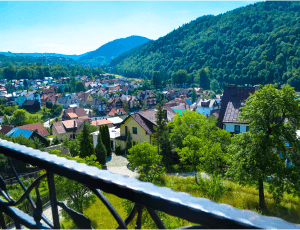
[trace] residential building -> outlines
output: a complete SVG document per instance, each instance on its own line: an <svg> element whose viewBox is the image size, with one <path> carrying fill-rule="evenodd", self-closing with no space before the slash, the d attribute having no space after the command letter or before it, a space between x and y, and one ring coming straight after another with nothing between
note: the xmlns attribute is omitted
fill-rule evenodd
<svg viewBox="0 0 300 230"><path fill-rule="evenodd" d="M110 120L106 119L99 119L101 120L97 120L91 121L91 125L97 126L108 125L109 128L114 126L113 125L113 124Z"/></svg>
<svg viewBox="0 0 300 230"><path fill-rule="evenodd" d="M23 103L22 107L26 110L30 112L36 112L40 110L41 106L39 101L35 100L27 100Z"/></svg>
<svg viewBox="0 0 300 230"><path fill-rule="evenodd" d="M114 117L119 116L117 117L122 116L126 116L127 114L124 110L123 108L118 109L114 108L113 107L107 115L110 117Z"/></svg>
<svg viewBox="0 0 300 230"><path fill-rule="evenodd" d="M78 119L76 120L66 120L58 122L53 123L51 126L52 131L54 140L56 138L57 138L62 141L63 140L66 138L69 139L74 139L77 135L81 129L84 121L84 119Z"/></svg>
<svg viewBox="0 0 300 230"><path fill-rule="evenodd" d="M109 110L113 109L111 108L115 108L119 109L123 107L122 106L123 102L121 97L113 97L111 98L110 98L107 104L108 111Z"/></svg>
<svg viewBox="0 0 300 230"><path fill-rule="evenodd" d="M120 125L120 136L116 138L116 143L120 145L121 147L121 151L125 150L126 141L128 132L129 131L132 138L133 145L146 141L146 142L151 143L151 135L155 132L154 128L156 125L157 127L155 113L156 115L156 110L152 109L142 111L138 113L132 114L125 119L123 121ZM164 106L164 110L167 110L166 115L167 120L170 121L172 120L172 117L176 115L173 111L168 111L171 109Z"/></svg>
<svg viewBox="0 0 300 230"><path fill-rule="evenodd" d="M110 136L111 146L112 150L115 150L116 142L116 138L120 136L120 128L112 127L110 129L109 127L109 132ZM93 136L93 141L94 147L96 147L99 133L99 131L98 131L91 133Z"/></svg>
<svg viewBox="0 0 300 230"><path fill-rule="evenodd" d="M143 91L138 94L137 97L139 100L141 105L144 105L150 107L155 107L156 105L156 94L151 90L147 90L149 91Z"/></svg>
<svg viewBox="0 0 300 230"><path fill-rule="evenodd" d="M21 107L23 107L23 103L28 100L35 100L39 102L40 103L41 103L41 99L40 94L36 91L26 91L26 93L21 96L18 97L16 103Z"/></svg>
<svg viewBox="0 0 300 230"><path fill-rule="evenodd" d="M92 104L92 107L94 107L98 109L100 111L105 111L106 107L106 105L105 101L100 98L94 98L91 104Z"/></svg>
<svg viewBox="0 0 300 230"><path fill-rule="evenodd" d="M37 123L25 125L16 127L17 128L23 129L31 131L35 131L36 132L40 135L44 137L46 137L50 135L46 128L39 122L37 122Z"/></svg>
<svg viewBox="0 0 300 230"><path fill-rule="evenodd" d="M241 107L245 105L245 101L250 95L255 93L255 87L236 87L233 85L228 85L223 94L220 111L218 121L218 126L229 132L233 134L236 133L240 133L249 131L249 126L250 125L245 122L238 119L238 117L241 111Z"/></svg>
<svg viewBox="0 0 300 230"><path fill-rule="evenodd" d="M47 139L36 132L37 131L32 131L24 129L18 128L12 128L7 134L6 132L6 136L15 137L17 137L21 135L26 138L29 139L37 138L41 143L45 144L47 143Z"/></svg>
<svg viewBox="0 0 300 230"><path fill-rule="evenodd" d="M88 116L85 110L83 109L85 108L69 108L65 110L64 111L62 115L62 120L67 120L83 118L87 118Z"/></svg>
<svg viewBox="0 0 300 230"><path fill-rule="evenodd" d="M207 117L208 116L209 116L215 112L216 112L220 109L219 108L217 101L214 99L203 99L199 98L196 103L196 111L201 114L202 114Z"/></svg>

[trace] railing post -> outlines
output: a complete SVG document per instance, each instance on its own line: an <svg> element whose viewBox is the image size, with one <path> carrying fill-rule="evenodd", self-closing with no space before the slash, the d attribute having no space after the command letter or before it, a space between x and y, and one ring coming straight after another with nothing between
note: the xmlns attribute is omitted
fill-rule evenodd
<svg viewBox="0 0 300 230"><path fill-rule="evenodd" d="M55 229L60 229L59 217L57 205L56 193L55 189L54 176L52 172L47 171L47 177L49 190L50 200L52 212L53 220L53 224Z"/></svg>

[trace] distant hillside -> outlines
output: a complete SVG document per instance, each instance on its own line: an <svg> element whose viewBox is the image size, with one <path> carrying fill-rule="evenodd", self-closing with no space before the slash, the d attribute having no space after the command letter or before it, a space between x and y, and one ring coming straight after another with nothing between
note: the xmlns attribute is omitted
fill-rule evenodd
<svg viewBox="0 0 300 230"><path fill-rule="evenodd" d="M216 78L221 87L227 83L242 84L257 84L276 83L283 84L287 82L300 89L300 3L295 1L267 1L239 8L229 12L215 16L211 15L200 17L164 36L128 56L119 63L114 60L116 73L131 77L140 77L145 76L150 78L153 70L160 70L167 73L170 77L173 72L183 69L189 73L189 79L191 83L199 80L198 70L204 68L211 81Z"/></svg>
<svg viewBox="0 0 300 230"><path fill-rule="evenodd" d="M6 56L14 56L12 57L21 56L32 56L36 57L49 56L57 57L72 58L73 60L77 60L79 58L88 54L90 52L86 53L85 53L81 55L69 55L53 53L20 53L4 52L0 52L0 54L4 54Z"/></svg>
<svg viewBox="0 0 300 230"><path fill-rule="evenodd" d="M118 39L115 40L107 43L98 48L97 50L89 52L88 54L78 59L78 61L82 62L82 63L94 65L105 64L109 64L110 61L114 58L128 51L149 41L151 40L149 39L144 37L138 36L130 36L130 37Z"/></svg>

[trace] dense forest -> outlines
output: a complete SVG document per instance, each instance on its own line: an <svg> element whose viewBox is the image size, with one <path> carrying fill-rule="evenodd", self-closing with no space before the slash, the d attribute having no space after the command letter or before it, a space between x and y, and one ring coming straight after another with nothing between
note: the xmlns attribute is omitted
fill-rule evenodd
<svg viewBox="0 0 300 230"><path fill-rule="evenodd" d="M214 78L222 88L227 83L241 84L257 84L276 83L281 84L288 83L299 90L300 77L299 73L300 69L300 2L279 2L267 1L236 9L227 13L214 16L209 15L198 18L151 43L126 58L119 63L112 60L111 64L115 62L114 71L127 77L144 77L151 78L153 71L160 71L167 74L170 79L178 70L185 70L188 74L188 82L193 83L199 83L201 72L205 71L211 82Z"/></svg>
<svg viewBox="0 0 300 230"><path fill-rule="evenodd" d="M68 77L80 75L81 76L85 75L93 78L93 76L105 73L101 68L97 68L91 69L82 67L73 60L69 58L70 62L63 58L59 58L55 61L51 62L51 64L48 63L45 58L38 58L21 56L13 57L8 57L4 55L0 55L0 77L8 80L15 79L42 79L45 77L55 77L53 78L62 77Z"/></svg>
<svg viewBox="0 0 300 230"><path fill-rule="evenodd" d="M131 37L122 38L114 40L103 45L96 50L92 51L81 57L78 60L80 63L88 65L92 67L96 67L105 64L109 64L110 61L114 58L126 52L130 51L130 50L147 42L151 40L149 39L144 37L138 36L129 36Z"/></svg>

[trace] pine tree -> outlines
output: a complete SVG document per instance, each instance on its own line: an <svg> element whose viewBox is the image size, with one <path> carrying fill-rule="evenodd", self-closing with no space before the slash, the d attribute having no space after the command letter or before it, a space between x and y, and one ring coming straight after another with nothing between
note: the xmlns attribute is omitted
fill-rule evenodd
<svg viewBox="0 0 300 230"><path fill-rule="evenodd" d="M89 128L87 123L84 121L82 129L80 132L79 138L79 142L80 158L84 158L87 156L91 156L89 155L95 154L95 152L93 144L93 140L92 136L89 132Z"/></svg>
<svg viewBox="0 0 300 230"><path fill-rule="evenodd" d="M106 141L106 145L107 155L110 156L112 152L111 147L110 135L108 126L106 124L105 127L105 131Z"/></svg>
<svg viewBox="0 0 300 230"><path fill-rule="evenodd" d="M132 141L130 131L128 131L127 134L126 144L125 149L125 154L128 155L129 153L129 151L128 151L132 146Z"/></svg>
<svg viewBox="0 0 300 230"><path fill-rule="evenodd" d="M103 165L105 165L106 161L107 152L105 147L102 141L101 136L101 125L99 128L99 133L97 139L97 144L95 148L95 152L97 157L98 162Z"/></svg>
<svg viewBox="0 0 300 230"><path fill-rule="evenodd" d="M162 105L158 104L156 108L157 110L155 117L156 115L156 121L157 125L155 128L156 132L155 133L155 137L157 145L157 150L159 154L161 149L161 155L163 155L163 162L167 168L171 159L170 160L171 152L171 145L169 135L169 131L167 128L167 117L166 110L164 110Z"/></svg>
<svg viewBox="0 0 300 230"><path fill-rule="evenodd" d="M192 99L192 103L194 103L196 101L197 97L197 95L195 90L193 87L191 95Z"/></svg>

